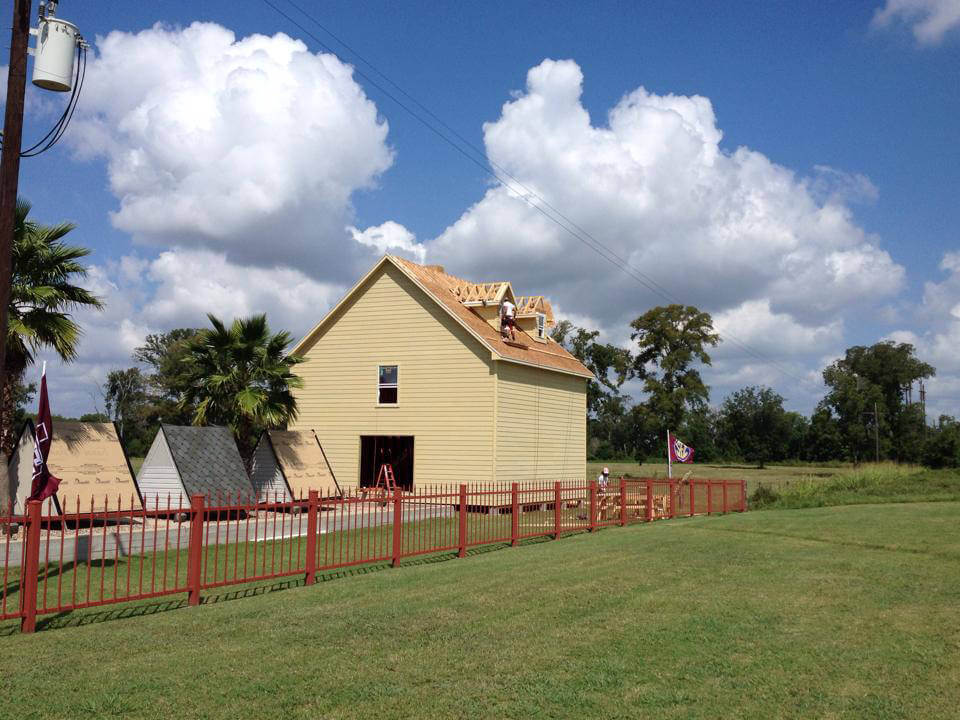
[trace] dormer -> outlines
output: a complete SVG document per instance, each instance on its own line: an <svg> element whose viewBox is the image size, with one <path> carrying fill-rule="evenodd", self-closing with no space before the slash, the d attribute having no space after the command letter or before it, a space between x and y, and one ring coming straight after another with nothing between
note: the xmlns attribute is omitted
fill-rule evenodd
<svg viewBox="0 0 960 720"><path fill-rule="evenodd" d="M507 298L516 305L517 304L510 282L480 283L463 282L451 289L463 305L470 308L499 332L500 328L499 312L502 302Z"/></svg>
<svg viewBox="0 0 960 720"><path fill-rule="evenodd" d="M550 330L555 323L550 303L542 296L521 296L516 300L517 310L517 326L529 335L533 340L543 343L547 343Z"/></svg>

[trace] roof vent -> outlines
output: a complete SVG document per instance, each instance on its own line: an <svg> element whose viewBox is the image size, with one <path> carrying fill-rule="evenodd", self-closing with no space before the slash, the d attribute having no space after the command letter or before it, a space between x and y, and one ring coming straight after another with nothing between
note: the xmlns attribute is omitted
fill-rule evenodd
<svg viewBox="0 0 960 720"><path fill-rule="evenodd" d="M425 267L429 270L440 273L444 273L445 269L443 265L426 265Z"/></svg>

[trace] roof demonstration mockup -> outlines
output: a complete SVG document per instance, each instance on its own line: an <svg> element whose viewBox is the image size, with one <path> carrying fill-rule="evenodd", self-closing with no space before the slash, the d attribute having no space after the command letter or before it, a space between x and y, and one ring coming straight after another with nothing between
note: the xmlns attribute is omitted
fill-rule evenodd
<svg viewBox="0 0 960 720"><path fill-rule="evenodd" d="M271 430L262 434L254 452L250 478L260 499L266 501L277 499L306 499L310 490L318 490L322 497L339 493L341 489L314 432L310 431L287 431Z"/></svg>
<svg viewBox="0 0 960 720"><path fill-rule="evenodd" d="M250 496L252 488L232 434L229 428L216 426L178 426L165 424L161 427L187 495L202 494L212 497L241 494L245 499Z"/></svg>
<svg viewBox="0 0 960 720"><path fill-rule="evenodd" d="M61 481L54 498L60 512L66 513L111 510L140 505L141 500L128 459L113 423L95 423L55 420L52 424L53 435L47 464L51 473ZM32 461L35 444L34 423L27 421L8 466L9 496L21 512L31 491L32 474Z"/></svg>

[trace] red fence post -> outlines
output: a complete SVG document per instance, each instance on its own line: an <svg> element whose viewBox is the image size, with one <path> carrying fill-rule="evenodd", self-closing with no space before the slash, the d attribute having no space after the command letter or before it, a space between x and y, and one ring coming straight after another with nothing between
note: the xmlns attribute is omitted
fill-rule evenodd
<svg viewBox="0 0 960 720"><path fill-rule="evenodd" d="M308 499L307 536L306 548L305 571L305 585L311 585L315 583L316 563L316 551L319 497L317 490L309 490Z"/></svg>
<svg viewBox="0 0 960 720"><path fill-rule="evenodd" d="M707 515L710 515L712 512L712 490L714 486L714 482L710 480L706 480L707 492Z"/></svg>
<svg viewBox="0 0 960 720"><path fill-rule="evenodd" d="M626 525L627 521L627 490L625 478L621 478L620 483L620 526L622 527Z"/></svg>
<svg viewBox="0 0 960 720"><path fill-rule="evenodd" d="M589 526L589 531L592 532L596 529L598 500L597 493L597 480L591 480L589 487L590 517Z"/></svg>
<svg viewBox="0 0 960 720"><path fill-rule="evenodd" d="M392 566L396 567L400 564L400 560L402 555L402 519L403 513L401 489L395 485L393 501L394 505L393 539L392 546Z"/></svg>
<svg viewBox="0 0 960 720"><path fill-rule="evenodd" d="M459 489L459 533L458 537L459 543L459 548L458 557L462 558L466 556L468 540L467 533L467 488L466 484L460 484Z"/></svg>
<svg viewBox="0 0 960 720"><path fill-rule="evenodd" d="M24 553L24 565L22 572L20 601L21 621L21 633L31 633L35 631L36 619L41 527L42 501L28 501L26 510L27 522Z"/></svg>
<svg viewBox="0 0 960 720"><path fill-rule="evenodd" d="M561 532L561 527L562 523L561 516L561 486L559 481L554 483L554 539L559 539Z"/></svg>
<svg viewBox="0 0 960 720"><path fill-rule="evenodd" d="M653 478L647 478L646 483L646 518L647 522L651 522L654 520L653 497Z"/></svg>
<svg viewBox="0 0 960 720"><path fill-rule="evenodd" d="M668 515L671 519L675 517L676 489L676 482L672 478L669 482L669 502Z"/></svg>
<svg viewBox="0 0 960 720"><path fill-rule="evenodd" d="M511 546L517 546L519 537L519 513L518 490L518 483L511 483Z"/></svg>
<svg viewBox="0 0 960 720"><path fill-rule="evenodd" d="M195 606L200 604L202 555L203 549L205 512L204 507L205 496L200 494L191 496L189 537L187 565L187 573L188 605Z"/></svg>
<svg viewBox="0 0 960 720"><path fill-rule="evenodd" d="M689 481L689 491L690 509L689 514L692 518L695 514L695 509L694 505L695 501L695 481L691 478Z"/></svg>
<svg viewBox="0 0 960 720"><path fill-rule="evenodd" d="M728 514L728 500L727 481L723 479L722 484L722 510L723 514Z"/></svg>
<svg viewBox="0 0 960 720"><path fill-rule="evenodd" d="M740 510L740 512L744 512L746 509L746 482L744 478L741 481Z"/></svg>

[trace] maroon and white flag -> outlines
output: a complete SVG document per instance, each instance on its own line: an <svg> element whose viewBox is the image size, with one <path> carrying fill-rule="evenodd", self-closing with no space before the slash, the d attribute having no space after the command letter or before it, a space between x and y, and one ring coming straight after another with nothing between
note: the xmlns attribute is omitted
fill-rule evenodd
<svg viewBox="0 0 960 720"><path fill-rule="evenodd" d="M38 414L35 430L36 441L34 450L32 483L30 500L43 500L55 494L61 480L51 474L47 464L52 438L52 419L49 402L45 371L45 367L41 380Z"/></svg>
<svg viewBox="0 0 960 720"><path fill-rule="evenodd" d="M686 463L693 462L694 448L690 447L683 443L671 433L668 433L668 449L670 462Z"/></svg>

